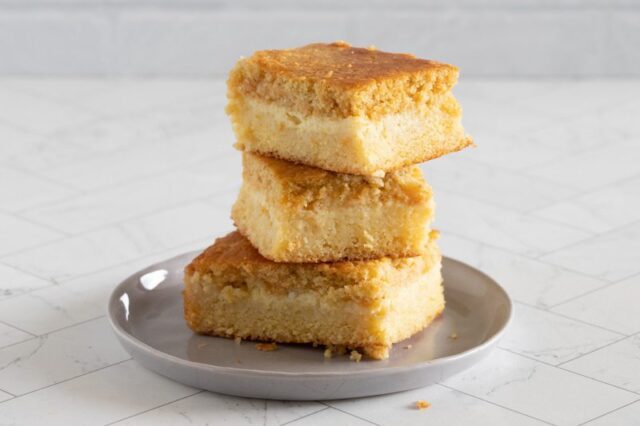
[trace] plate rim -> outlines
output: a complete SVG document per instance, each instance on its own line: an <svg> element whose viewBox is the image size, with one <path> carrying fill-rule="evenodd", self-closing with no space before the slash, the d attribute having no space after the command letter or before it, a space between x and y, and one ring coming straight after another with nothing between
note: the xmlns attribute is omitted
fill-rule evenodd
<svg viewBox="0 0 640 426"><path fill-rule="evenodd" d="M443 262L451 262L480 274L483 278L496 287L506 300L508 310L506 320L498 330L490 337L480 344L458 353L426 361L421 361L407 366L393 366L376 370L364 370L349 372L329 372L317 373L262 370L214 365L185 359L162 351L153 347L129 333L119 324L112 314L112 306L118 302L118 296L134 277L141 275L145 271L156 268L160 265L188 255L196 255L203 250L192 250L154 263L131 274L114 287L108 299L107 306L107 318L116 335L121 341L125 341L130 345L146 352L153 357L179 364L183 366L205 370L212 373L271 378L275 377L318 378L327 378L340 376L344 378L366 376L394 375L426 368L446 365L493 346L502 336L513 319L513 303L507 291L494 279L482 271L462 261L443 255ZM137 358L131 354L134 359Z"/></svg>

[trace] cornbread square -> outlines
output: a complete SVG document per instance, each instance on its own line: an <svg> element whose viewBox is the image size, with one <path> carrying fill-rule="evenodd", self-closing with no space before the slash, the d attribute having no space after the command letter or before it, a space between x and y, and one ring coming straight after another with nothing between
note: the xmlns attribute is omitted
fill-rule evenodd
<svg viewBox="0 0 640 426"><path fill-rule="evenodd" d="M341 173L382 176L385 172L428 160L463 148L473 143L461 126L461 109L450 91L457 81L458 69L454 66L417 58L411 55L381 52L374 49L355 48L343 42L328 44L311 44L297 49L257 51L249 58L241 59L231 71L228 81L228 111L237 137L236 147Z"/></svg>
<svg viewBox="0 0 640 426"><path fill-rule="evenodd" d="M434 240L422 256L403 258L384 258L367 261L348 261L332 263L275 263L261 256L240 233L234 232L217 240L185 268L184 311L187 324L195 332L210 335L286 343L310 343L358 350L375 359L385 359L393 343L406 339L431 323L444 309L444 297L440 270L441 256Z"/></svg>
<svg viewBox="0 0 640 426"><path fill-rule="evenodd" d="M434 204L431 189L426 182L418 166L409 166L387 174L383 177L371 177L337 173L245 152L243 156L243 183L237 200L232 210L232 218L240 232L249 239L262 256L277 262L312 262L375 258L385 256L402 257L420 255L429 241L430 225L434 216Z"/></svg>

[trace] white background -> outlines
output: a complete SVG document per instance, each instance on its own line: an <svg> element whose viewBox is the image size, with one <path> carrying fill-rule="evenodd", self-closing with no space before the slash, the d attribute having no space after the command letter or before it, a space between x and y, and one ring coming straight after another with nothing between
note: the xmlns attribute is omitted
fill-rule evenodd
<svg viewBox="0 0 640 426"><path fill-rule="evenodd" d="M632 0L480 0L405 0L393 1L337 0L321 1L270 0L0 0L0 74L108 75L121 76L200 76L223 75L238 57L262 48L290 47L314 41L346 40L358 45L375 45L381 49L405 51L459 65L466 76L516 76L571 77L633 76L640 74L640 2Z"/></svg>

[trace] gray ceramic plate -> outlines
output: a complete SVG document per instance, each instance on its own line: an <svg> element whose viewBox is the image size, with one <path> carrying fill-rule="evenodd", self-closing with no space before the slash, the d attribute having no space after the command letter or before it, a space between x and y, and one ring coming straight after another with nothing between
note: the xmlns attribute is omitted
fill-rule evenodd
<svg viewBox="0 0 640 426"><path fill-rule="evenodd" d="M109 300L108 312L111 323L120 341L128 352L142 365L160 374L187 385L222 393L267 399L314 400L360 397L388 393L420 387L442 380L465 369L490 354L508 323L511 315L511 302L505 291L493 280L478 270L452 259L444 258L443 271L447 305L443 316L422 332L405 341L395 345L388 360L354 362L343 356L325 359L322 349L303 345L279 345L277 352L259 352L251 341L235 344L233 340L193 334L185 325L182 314L182 268L198 253L192 252L153 265L133 275L116 287Z"/></svg>

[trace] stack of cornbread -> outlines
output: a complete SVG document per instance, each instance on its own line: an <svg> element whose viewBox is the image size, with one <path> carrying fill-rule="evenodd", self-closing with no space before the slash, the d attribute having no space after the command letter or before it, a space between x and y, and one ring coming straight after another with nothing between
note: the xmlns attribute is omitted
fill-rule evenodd
<svg viewBox="0 0 640 426"><path fill-rule="evenodd" d="M407 338L425 327L444 310L440 252L436 244L437 232L430 228L435 213L432 192L417 164L473 144L460 125L461 109L450 92L458 77L457 67L409 56L353 47L341 42L330 44L313 44L298 49L261 51L239 61L228 78L229 113L243 158L243 184L231 214L238 230L217 240L185 269L185 317L189 327L198 333L271 342L302 343L358 350L375 359L387 358L392 344Z"/></svg>

